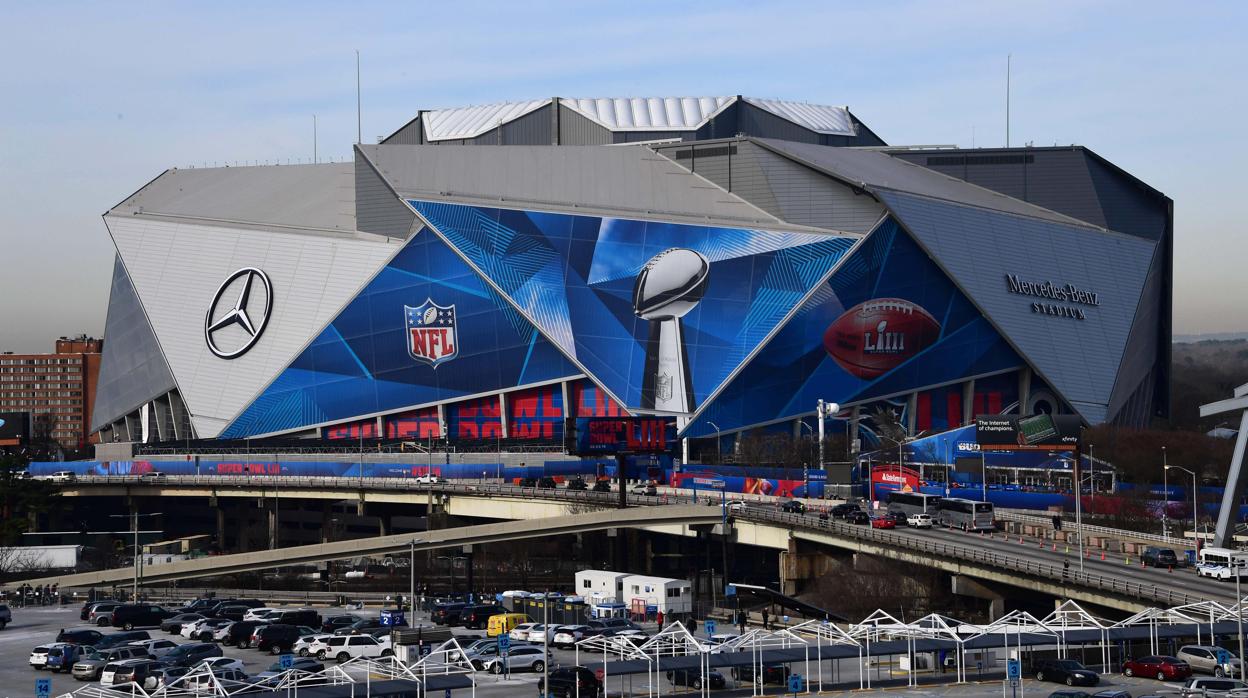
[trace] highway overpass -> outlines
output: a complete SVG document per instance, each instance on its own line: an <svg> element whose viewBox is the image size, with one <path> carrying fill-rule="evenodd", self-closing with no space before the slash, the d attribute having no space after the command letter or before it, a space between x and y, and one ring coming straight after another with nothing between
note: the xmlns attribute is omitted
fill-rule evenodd
<svg viewBox="0 0 1248 698"><path fill-rule="evenodd" d="M1234 603L1234 587L1197 577L1191 570L1144 569L1133 556L1089 554L1081 560L1076 547L1061 544L1056 548L1005 534L975 535L945 530L880 530L779 511L773 502L755 501L733 515L732 537L736 543L774 549L790 555L817 547L834 548L937 568L947 573L1134 612L1155 605L1176 605L1204 600ZM112 476L83 478L62 488L65 497L235 497L261 499L279 492L282 499L348 500L366 503L438 504L453 516L512 521L549 521L601 509L589 518L601 523L603 515L617 516L617 494L557 489L524 488L485 481L472 483L456 481L425 485L401 478L324 478L245 476L168 476L162 480ZM695 535L684 520L668 522L660 513L688 509L694 500L688 495L667 494L659 497L629 496L639 519L633 527L675 535ZM718 522L719 507L710 508L704 494L696 508L703 513L702 522ZM405 547L412 535L363 539L369 541L400 539ZM582 528L591 531L625 526L616 524ZM339 558L368 554L357 547ZM349 547L358 540L337 544ZM219 556L216 560L242 556Z"/></svg>

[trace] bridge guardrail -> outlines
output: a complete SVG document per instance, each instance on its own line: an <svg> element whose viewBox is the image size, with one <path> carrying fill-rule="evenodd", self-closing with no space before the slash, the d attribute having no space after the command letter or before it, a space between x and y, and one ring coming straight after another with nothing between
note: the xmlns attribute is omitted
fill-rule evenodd
<svg viewBox="0 0 1248 698"><path fill-rule="evenodd" d="M732 512L733 517L756 522L774 523L816 531L831 531L850 539L865 540L965 561L975 562L1067 583L1074 583L1113 593L1136 596L1174 605L1196 602L1204 599L1167 588L1084 571L1071 570L1059 565L999 554L977 548L907 536L832 520L827 520L756 507L748 507L743 511ZM365 480L374 489L441 493L494 494L535 499L561 499L607 507L618 504L618 492L611 492L523 487L484 480L471 483L420 483L408 478L363 478L282 476L281 486L356 488ZM198 475L194 476L167 476L158 480L131 476L80 476L77 481L88 484L115 484L150 486L166 484L190 485L274 487L274 477L258 475ZM664 494L657 496L641 496L628 494L628 502L632 505L694 504L697 500L693 496L681 494ZM702 496L703 503L716 505L715 499Z"/></svg>
<svg viewBox="0 0 1248 698"><path fill-rule="evenodd" d="M1091 524L1082 524L1081 528L1085 534L1119 538L1129 538L1157 543L1168 546L1191 547L1192 543L1173 537L1166 537L1161 535L1102 526ZM1008 520L1031 525L1051 526L1053 518L997 509L995 515L1000 520ZM1077 526L1071 521L1063 519L1064 525Z"/></svg>

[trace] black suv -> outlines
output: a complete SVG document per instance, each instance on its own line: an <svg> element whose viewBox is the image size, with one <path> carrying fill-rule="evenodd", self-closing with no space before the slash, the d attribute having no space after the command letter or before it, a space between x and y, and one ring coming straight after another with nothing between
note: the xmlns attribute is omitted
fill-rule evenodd
<svg viewBox="0 0 1248 698"><path fill-rule="evenodd" d="M320 614L314 609L305 608L299 609L286 610L276 614L270 614L267 619L271 623L300 626L320 627L323 623Z"/></svg>
<svg viewBox="0 0 1248 698"><path fill-rule="evenodd" d="M833 518L846 519L851 512L861 511L860 507L856 504L848 503L836 504L831 508L830 512Z"/></svg>
<svg viewBox="0 0 1248 698"><path fill-rule="evenodd" d="M611 485L609 480L605 479L599 479L595 481L591 491L598 492L611 492Z"/></svg>
<svg viewBox="0 0 1248 698"><path fill-rule="evenodd" d="M789 513L804 514L806 511L806 506L802 501L794 499L789 499L783 503L781 507L782 511Z"/></svg>
<svg viewBox="0 0 1248 698"><path fill-rule="evenodd" d="M557 489L557 484L554 478L549 476L542 476L537 482L537 488L542 489Z"/></svg>
<svg viewBox="0 0 1248 698"><path fill-rule="evenodd" d="M1154 567L1177 567L1181 565L1180 560L1173 549L1166 549L1154 547L1147 547L1142 555L1142 563Z"/></svg>
<svg viewBox="0 0 1248 698"><path fill-rule="evenodd" d="M703 681L700 671L689 669L680 669L673 671L668 671L666 677L673 686L688 686L697 690L703 688ZM717 671L712 670L707 675L707 682L712 689L722 689L726 687L725 677Z"/></svg>
<svg viewBox="0 0 1248 698"><path fill-rule="evenodd" d="M199 598L186 605L176 610L183 613L196 613L203 614L217 604L225 600L213 598Z"/></svg>
<svg viewBox="0 0 1248 698"><path fill-rule="evenodd" d="M251 647L251 638L252 634L256 628L267 623L260 621L239 621L230 625L220 643L224 645L234 645L241 649L245 649Z"/></svg>
<svg viewBox="0 0 1248 698"><path fill-rule="evenodd" d="M304 631L301 626L286 624L268 624L255 628L250 639L257 649L270 652L275 655L291 651L294 643Z"/></svg>
<svg viewBox="0 0 1248 698"><path fill-rule="evenodd" d="M334 631L333 635L346 635L363 634L368 633L373 630L384 628L390 630L387 626L382 625L379 618L369 618L367 619L360 619L349 625L341 627Z"/></svg>
<svg viewBox="0 0 1248 698"><path fill-rule="evenodd" d="M91 645L98 650L106 649L126 645L135 641L152 639L148 631L124 631L105 635Z"/></svg>
<svg viewBox="0 0 1248 698"><path fill-rule="evenodd" d="M472 605L466 606L460 610L458 622L466 628L473 629L485 629L488 623L488 619L493 616L507 613L507 610L497 605L481 605Z"/></svg>
<svg viewBox="0 0 1248 698"><path fill-rule="evenodd" d="M450 603L436 604L431 611L431 620L435 623L445 625L459 625L461 612L467 607L467 604L455 602L457 603Z"/></svg>
<svg viewBox="0 0 1248 698"><path fill-rule="evenodd" d="M788 666L781 664L768 664L763 666L762 673L762 683L786 685L791 671ZM751 665L735 667L730 671L735 681L743 682L753 682L755 677L755 667Z"/></svg>
<svg viewBox="0 0 1248 698"><path fill-rule="evenodd" d="M583 478L579 477L579 476L566 481L566 489L571 490L583 491L588 490L588 485Z"/></svg>
<svg viewBox="0 0 1248 698"><path fill-rule="evenodd" d="M179 646L164 655L158 660L160 664L167 666L191 667L208 658L223 656L223 652L217 645L210 643L187 643Z"/></svg>
<svg viewBox="0 0 1248 698"><path fill-rule="evenodd" d="M123 604L112 611L112 625L127 630L142 626L157 627L166 619L176 614L161 607L143 604Z"/></svg>
<svg viewBox="0 0 1248 698"><path fill-rule="evenodd" d="M239 605L232 605L219 608L215 613L215 617L225 619L236 621L241 621L247 612L251 610L250 607Z"/></svg>
<svg viewBox="0 0 1248 698"><path fill-rule="evenodd" d="M860 510L856 510L847 513L845 517L846 522L857 525L866 525L870 523L871 517L865 512Z"/></svg>
<svg viewBox="0 0 1248 698"><path fill-rule="evenodd" d="M591 698L604 695L601 670L596 672L584 667L577 666L554 669L549 672L549 691L545 690L545 680L538 679L539 695L557 696L559 698L573 698L580 696Z"/></svg>
<svg viewBox="0 0 1248 698"><path fill-rule="evenodd" d="M338 630L350 626L359 620L358 616L350 615L337 615L326 617L320 625L322 632L329 633L334 633Z"/></svg>
<svg viewBox="0 0 1248 698"><path fill-rule="evenodd" d="M58 643L65 643L79 645L86 645L93 646L98 642L105 637L104 634L94 630L68 630L61 629L55 640Z"/></svg>

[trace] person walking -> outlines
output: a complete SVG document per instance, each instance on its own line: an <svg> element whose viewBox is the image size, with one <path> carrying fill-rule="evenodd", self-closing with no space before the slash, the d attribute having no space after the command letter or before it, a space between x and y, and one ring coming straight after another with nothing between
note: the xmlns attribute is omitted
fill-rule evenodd
<svg viewBox="0 0 1248 698"><path fill-rule="evenodd" d="M770 630L770 615L767 607L764 607L762 611L762 623L765 630Z"/></svg>

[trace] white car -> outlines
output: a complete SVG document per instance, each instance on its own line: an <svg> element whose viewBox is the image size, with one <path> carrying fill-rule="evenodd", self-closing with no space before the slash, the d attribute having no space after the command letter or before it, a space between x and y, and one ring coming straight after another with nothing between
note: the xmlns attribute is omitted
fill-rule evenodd
<svg viewBox="0 0 1248 698"><path fill-rule="evenodd" d="M36 646L31 652L29 659L30 666L36 669L42 669L46 667L49 648L46 646Z"/></svg>
<svg viewBox="0 0 1248 698"><path fill-rule="evenodd" d="M528 632L526 637L520 639L526 639L530 642L536 644L545 644L558 626L551 624L539 624L534 625Z"/></svg>
<svg viewBox="0 0 1248 698"><path fill-rule="evenodd" d="M252 621L265 620L268 615L272 613L280 613L282 609L264 607L262 608L254 608L246 611L243 617L243 621Z"/></svg>
<svg viewBox="0 0 1248 698"><path fill-rule="evenodd" d="M743 512L747 507L747 503L743 500L730 500L727 505L727 509L732 512Z"/></svg>
<svg viewBox="0 0 1248 698"><path fill-rule="evenodd" d="M231 621L212 630L212 641L215 642L220 643L225 640L230 631L231 627L235 622Z"/></svg>
<svg viewBox="0 0 1248 698"><path fill-rule="evenodd" d="M341 663L358 657L377 658L392 656L393 652L390 637L376 638L367 634L335 636L327 640L325 644L325 649L317 652L317 659L323 659L332 658Z"/></svg>
<svg viewBox="0 0 1248 698"><path fill-rule="evenodd" d="M529 632L535 628L539 624L535 623L523 623L514 627L509 633L509 635L513 641L523 641L527 642L529 639Z"/></svg>
<svg viewBox="0 0 1248 698"><path fill-rule="evenodd" d="M571 648L575 643L583 638L585 632L590 628L585 625L565 625L557 628L552 637L552 642L556 647L565 648Z"/></svg>
<svg viewBox="0 0 1248 698"><path fill-rule="evenodd" d="M530 592L521 590L508 590L501 593L503 598L528 598L532 595Z"/></svg>
<svg viewBox="0 0 1248 698"><path fill-rule="evenodd" d="M932 528L933 522L931 515L924 513L915 513L909 515L906 520L908 526L914 528Z"/></svg>
<svg viewBox="0 0 1248 698"><path fill-rule="evenodd" d="M201 639L201 633L209 632L209 639L212 633L217 629L232 622L227 619L206 618L189 623L183 625L179 633L183 637L187 639Z"/></svg>
<svg viewBox="0 0 1248 698"><path fill-rule="evenodd" d="M202 660L195 666L198 668L208 665L214 672L218 670L231 670L244 671L244 664L242 660L234 658L221 656L222 657L210 657Z"/></svg>
<svg viewBox="0 0 1248 698"><path fill-rule="evenodd" d="M425 474L416 477L414 481L418 484L437 484L441 482L439 476L432 474Z"/></svg>
<svg viewBox="0 0 1248 698"><path fill-rule="evenodd" d="M54 472L48 479L54 483L70 483L76 481L76 475L73 471L63 470Z"/></svg>
<svg viewBox="0 0 1248 698"><path fill-rule="evenodd" d="M324 642L334 636L331 634L313 634L299 637L292 646L292 652L301 657L307 657L316 654L316 649L322 649L325 647Z"/></svg>
<svg viewBox="0 0 1248 698"><path fill-rule="evenodd" d="M180 645L165 639L149 639L147 640L140 640L129 643L132 646L142 647L151 658L160 658Z"/></svg>

